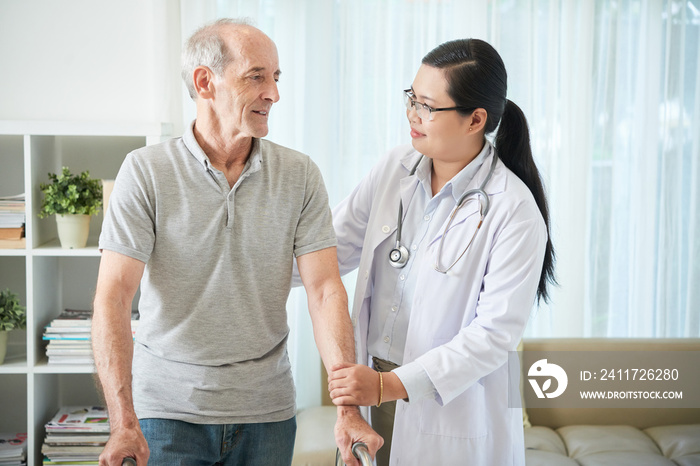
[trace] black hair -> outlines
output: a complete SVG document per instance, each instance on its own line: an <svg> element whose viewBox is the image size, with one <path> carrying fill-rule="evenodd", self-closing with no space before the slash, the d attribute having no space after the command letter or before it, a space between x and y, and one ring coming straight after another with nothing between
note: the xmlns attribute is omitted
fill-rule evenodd
<svg viewBox="0 0 700 466"><path fill-rule="evenodd" d="M546 225L548 236L543 264L537 291L538 300L549 301L548 283L556 284L554 273L555 254L551 240L549 213L544 189L539 172L533 159L527 121L521 109L514 103L506 98L507 86L507 75L504 63L496 50L487 42L476 39L461 39L447 42L440 45L427 54L421 62L425 65L444 70L448 85L448 93L457 106L467 108L484 108L487 113L485 133L491 133L498 127L494 144L502 162L527 185L534 198ZM461 114L468 115L471 111L459 110Z"/></svg>

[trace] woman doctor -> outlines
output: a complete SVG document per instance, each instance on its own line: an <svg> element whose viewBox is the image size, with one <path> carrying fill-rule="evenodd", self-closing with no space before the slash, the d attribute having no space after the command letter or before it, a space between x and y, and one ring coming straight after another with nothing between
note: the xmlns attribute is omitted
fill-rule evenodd
<svg viewBox="0 0 700 466"><path fill-rule="evenodd" d="M377 454L378 465L418 464L422 461L442 465L524 465L522 411L508 407L508 352L516 349L536 298L547 299L547 284L553 281L553 251L549 237L547 205L539 173L532 158L527 123L521 110L506 97L506 68L494 48L479 39L445 42L426 55L405 98L413 145L399 146L388 153L359 185L333 212L341 274L359 268L352 315L359 365L334 367L329 377L329 391L335 405L371 406L370 423L386 442ZM485 137L500 124L493 146Z"/></svg>

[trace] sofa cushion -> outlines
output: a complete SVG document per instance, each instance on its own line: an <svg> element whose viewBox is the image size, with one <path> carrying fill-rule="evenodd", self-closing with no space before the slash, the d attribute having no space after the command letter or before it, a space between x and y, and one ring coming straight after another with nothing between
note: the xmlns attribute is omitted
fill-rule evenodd
<svg viewBox="0 0 700 466"><path fill-rule="evenodd" d="M581 425L560 427L557 431L564 441L571 458L579 459L592 454L612 452L637 452L661 456L661 452L652 439L636 428L629 426L590 426Z"/></svg>
<svg viewBox="0 0 700 466"><path fill-rule="evenodd" d="M567 456L566 448L561 438L555 431L548 427L536 426L525 429L525 454L527 466L578 466L577 462Z"/></svg>
<svg viewBox="0 0 700 466"><path fill-rule="evenodd" d="M625 465L674 466L674 463L663 456L660 450L651 438L638 429L630 426L567 426L557 429L566 446L570 457L574 459L583 466L620 466Z"/></svg>
<svg viewBox="0 0 700 466"><path fill-rule="evenodd" d="M700 454L696 454L682 457L675 460L674 459L674 463L679 466L696 466L700 465Z"/></svg>
<svg viewBox="0 0 700 466"><path fill-rule="evenodd" d="M578 464L582 466L676 466L674 462L660 455L651 455L646 453L631 451L607 451L588 455L577 460Z"/></svg>
<svg viewBox="0 0 700 466"><path fill-rule="evenodd" d="M555 431L547 427L535 426L525 429L525 446L526 450L533 450L550 452L562 455L567 456L566 448L562 439Z"/></svg>
<svg viewBox="0 0 700 466"><path fill-rule="evenodd" d="M678 464L700 464L700 425L672 425L653 427L643 430L647 435L654 440L664 456L673 460Z"/></svg>

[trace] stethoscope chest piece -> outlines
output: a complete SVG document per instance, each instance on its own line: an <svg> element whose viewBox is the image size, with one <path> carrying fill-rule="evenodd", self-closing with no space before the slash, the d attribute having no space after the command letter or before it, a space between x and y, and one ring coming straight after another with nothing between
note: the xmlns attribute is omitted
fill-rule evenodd
<svg viewBox="0 0 700 466"><path fill-rule="evenodd" d="M396 268L403 268L406 264L410 256L409 252L405 246L398 245L391 250L389 255L390 265Z"/></svg>

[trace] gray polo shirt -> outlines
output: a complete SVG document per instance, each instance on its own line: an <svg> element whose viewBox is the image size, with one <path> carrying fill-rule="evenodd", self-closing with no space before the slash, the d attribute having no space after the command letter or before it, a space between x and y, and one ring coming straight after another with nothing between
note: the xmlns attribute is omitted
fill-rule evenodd
<svg viewBox="0 0 700 466"><path fill-rule="evenodd" d="M318 168L309 157L262 139L255 139L252 153L238 181L231 189L223 173L213 167L193 136L192 125L183 137L137 150L127 155L117 177L100 237L100 248L118 252L146 263L139 304L141 319L135 339L133 370L134 405L139 418L166 418L198 423L268 422L289 419L294 413L294 388L286 347L288 332L286 303L290 289L293 259L297 256L336 245L326 191Z"/></svg>

